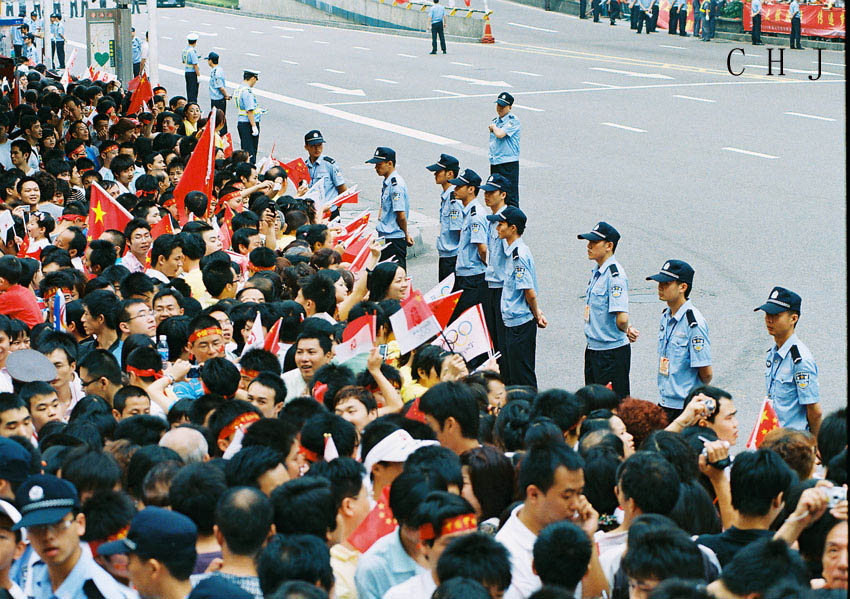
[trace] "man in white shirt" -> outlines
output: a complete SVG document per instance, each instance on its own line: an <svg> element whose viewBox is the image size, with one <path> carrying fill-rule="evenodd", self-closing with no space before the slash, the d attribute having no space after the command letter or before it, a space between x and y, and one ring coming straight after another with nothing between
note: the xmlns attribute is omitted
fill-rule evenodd
<svg viewBox="0 0 850 599"><path fill-rule="evenodd" d="M282 377L287 389L286 403L297 397L304 395L310 395L312 380L317 370L322 366L331 362L333 355L331 338L318 333L304 333L297 338L295 360L297 368L284 373Z"/></svg>
<svg viewBox="0 0 850 599"><path fill-rule="evenodd" d="M155 239L152 245L151 254L151 259L152 267L146 270L146 274L151 277L156 279L161 282L168 284L172 278L178 277L182 273L183 255L180 239L177 235L167 234L162 234Z"/></svg>

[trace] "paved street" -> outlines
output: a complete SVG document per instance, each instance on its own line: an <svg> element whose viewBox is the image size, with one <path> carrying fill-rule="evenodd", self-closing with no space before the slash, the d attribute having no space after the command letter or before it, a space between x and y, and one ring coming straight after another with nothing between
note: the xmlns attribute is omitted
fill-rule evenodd
<svg viewBox="0 0 850 599"><path fill-rule="evenodd" d="M657 322L662 308L653 285L643 280L669 258L686 259L697 271L692 299L710 322L715 381L739 399L743 444L764 393L764 352L771 344L760 313L752 313L775 284L790 287L804 297L799 334L819 361L821 398L826 412L847 403L845 70L843 53L823 51L823 76L813 83L806 76L816 69L817 51L785 52L786 77L767 77L768 47L667 36L667 32L637 36L623 20L616 27L493 0L495 45L449 42L448 55L429 56L430 39L250 18L195 8L160 10L160 78L171 94L185 92L179 55L189 30L200 34L199 52L217 51L229 82L239 83L243 66L262 70L256 93L269 112L262 120L261 149L287 160L303 154L303 132L318 127L328 141L326 152L337 159L347 179L360 185L368 207L375 207L381 181L365 161L379 144L394 147L428 251L409 265L415 286L427 291L436 281L436 256L433 250L439 196L426 166L445 151L487 177L487 125L494 114L493 98L504 88L516 96L515 114L522 120L521 206L530 217L526 240L537 258L542 305L551 325L538 336L538 373L541 386L574 389L583 384L583 296L591 265L576 234L605 219L623 234L617 255L630 277L632 321L642 333L632 349L632 395L655 400ZM726 71L727 54L736 46L746 49L731 60L745 74L735 78ZM84 43L83 22L74 19L67 26L68 39ZM135 23L140 32L148 27L144 13ZM201 104L207 106L206 81L201 84ZM229 106L230 124L235 131L235 107Z"/></svg>

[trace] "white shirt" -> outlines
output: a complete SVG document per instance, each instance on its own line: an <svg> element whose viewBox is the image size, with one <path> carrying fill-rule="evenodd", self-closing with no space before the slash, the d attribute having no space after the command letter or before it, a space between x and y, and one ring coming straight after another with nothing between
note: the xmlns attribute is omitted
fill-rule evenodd
<svg viewBox="0 0 850 599"><path fill-rule="evenodd" d="M419 574L391 588L383 595L383 599L430 599L437 587L432 573L430 570Z"/></svg>
<svg viewBox="0 0 850 599"><path fill-rule="evenodd" d="M0 164L4 168L8 170L12 168L13 166L11 159L10 151L11 147L11 140L8 140L0 145Z"/></svg>
<svg viewBox="0 0 850 599"><path fill-rule="evenodd" d="M170 284L170 279L160 271L152 268L150 268L145 271L146 275L157 280L166 284Z"/></svg>
<svg viewBox="0 0 850 599"><path fill-rule="evenodd" d="M505 599L524 599L540 588L542 584L540 578L532 571L533 547L537 536L518 519L518 512L523 508L522 504L514 509L506 523L494 538L504 545L510 554L512 582L504 596Z"/></svg>
<svg viewBox="0 0 850 599"><path fill-rule="evenodd" d="M287 389L287 393L284 404L300 396L309 395L306 382L304 380L299 369L296 368L283 374L282 379Z"/></svg>

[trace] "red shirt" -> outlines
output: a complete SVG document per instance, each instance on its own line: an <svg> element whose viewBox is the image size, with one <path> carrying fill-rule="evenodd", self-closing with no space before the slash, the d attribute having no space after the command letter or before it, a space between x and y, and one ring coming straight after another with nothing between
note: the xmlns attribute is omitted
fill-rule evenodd
<svg viewBox="0 0 850 599"><path fill-rule="evenodd" d="M0 313L23 321L31 328L37 324L42 323L43 319L41 311L38 306L34 293L28 289L16 284L12 286L4 292L0 294Z"/></svg>

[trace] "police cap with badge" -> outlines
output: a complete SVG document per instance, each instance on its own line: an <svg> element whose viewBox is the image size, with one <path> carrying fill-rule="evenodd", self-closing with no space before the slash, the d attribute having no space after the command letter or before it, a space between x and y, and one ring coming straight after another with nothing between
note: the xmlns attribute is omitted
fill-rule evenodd
<svg viewBox="0 0 850 599"><path fill-rule="evenodd" d="M476 172L471 169L465 169L456 177L448 181L448 183L457 186L461 186L470 185L479 188L482 181L480 176Z"/></svg>
<svg viewBox="0 0 850 599"><path fill-rule="evenodd" d="M443 153L437 162L426 167L430 171L436 173L445 170L450 170L456 173L459 172L459 160L453 156Z"/></svg>
<svg viewBox="0 0 850 599"><path fill-rule="evenodd" d="M765 313L775 315L787 311L801 312L801 297L794 292L782 287L774 287L765 303L754 309L754 311L764 311Z"/></svg>
<svg viewBox="0 0 850 599"><path fill-rule="evenodd" d="M100 556L135 553L157 560L194 560L197 556L196 546L197 536L197 526L186 516L177 512L157 507L147 507L135 515L125 538L99 545L97 551Z"/></svg>
<svg viewBox="0 0 850 599"><path fill-rule="evenodd" d="M514 97L510 93L506 92L500 93L495 102L501 106L513 106L514 102Z"/></svg>
<svg viewBox="0 0 850 599"><path fill-rule="evenodd" d="M493 222L503 222L509 225L517 225L518 231L522 232L525 228L527 221L527 217L519 208L509 205L497 214L491 214L486 216L487 220Z"/></svg>
<svg viewBox="0 0 850 599"><path fill-rule="evenodd" d="M311 130L306 134L304 139L306 145L316 145L326 143L320 131L318 130Z"/></svg>
<svg viewBox="0 0 850 599"><path fill-rule="evenodd" d="M511 185L510 181L503 175L498 173L496 173L489 176L485 184L480 187L481 191L502 191L506 192L510 189Z"/></svg>
<svg viewBox="0 0 850 599"><path fill-rule="evenodd" d="M590 241L608 241L612 242L616 245L620 238L619 232L612 226L604 221L600 221L590 232L576 235L578 239L582 239Z"/></svg>
<svg viewBox="0 0 850 599"><path fill-rule="evenodd" d="M675 281L688 284L690 289L692 285L694 274L694 269L686 262L679 260L668 260L664 264L659 273L646 277L647 281L652 280L661 283Z"/></svg>
<svg viewBox="0 0 850 599"><path fill-rule="evenodd" d="M69 482L52 475L37 474L28 477L19 487L16 494L16 500L21 512L21 520L14 524L13 530L50 525L55 524L63 520L67 514L80 509L80 502L75 486Z"/></svg>
<svg viewBox="0 0 850 599"><path fill-rule="evenodd" d="M396 161L396 152L392 148L386 147L377 147L373 156L364 162L374 164L378 164L387 161L392 161L395 165Z"/></svg>

